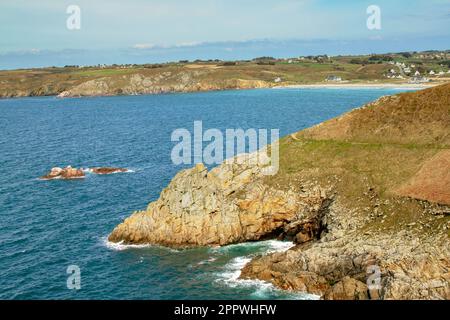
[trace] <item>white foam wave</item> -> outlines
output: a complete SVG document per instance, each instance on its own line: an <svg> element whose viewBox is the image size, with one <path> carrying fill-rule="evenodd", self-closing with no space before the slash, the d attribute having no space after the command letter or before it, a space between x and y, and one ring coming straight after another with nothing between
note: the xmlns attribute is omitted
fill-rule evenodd
<svg viewBox="0 0 450 320"><path fill-rule="evenodd" d="M102 238L102 240L104 246L111 250L117 251L121 251L129 249L133 249L152 248L150 247L157 248L162 248L172 252L178 252L180 251L172 248L171 248L154 245L148 244L124 244L123 241L116 243L108 241L107 237Z"/></svg>
<svg viewBox="0 0 450 320"><path fill-rule="evenodd" d="M268 240L267 242L268 246L268 250L267 253L279 252L283 252L286 251L295 246L296 245L292 242L284 241L272 240Z"/></svg>
<svg viewBox="0 0 450 320"><path fill-rule="evenodd" d="M198 265L202 265L211 263L217 260L217 258L215 257L211 257L205 260L203 260L196 264Z"/></svg>
<svg viewBox="0 0 450 320"><path fill-rule="evenodd" d="M245 248L252 249L250 248L259 249L266 253L281 252L286 251L296 245L292 242L276 240L265 240L267 241L247 242L229 245L210 248L210 251L215 253L226 252L231 251L236 249Z"/></svg>
<svg viewBox="0 0 450 320"><path fill-rule="evenodd" d="M231 262L224 266L224 271L219 274L218 282L222 282L232 287L235 287L239 285L248 286L253 286L257 281L259 285L265 283L265 282L259 280L255 280L239 279L242 269L247 263L251 261L251 257L237 257L233 259L232 258Z"/></svg>
<svg viewBox="0 0 450 320"><path fill-rule="evenodd" d="M105 240L104 243L107 248L116 251L121 251L129 249L143 248L147 248L151 246L147 244L123 244L123 241L116 243Z"/></svg>
<svg viewBox="0 0 450 320"><path fill-rule="evenodd" d="M110 174L127 173L135 173L136 171L137 170L130 169L126 169L126 171L117 171L109 173L108 172L108 176ZM83 168L81 170L85 173L93 174L91 173L93 173L93 169L91 168Z"/></svg>
<svg viewBox="0 0 450 320"><path fill-rule="evenodd" d="M251 256L246 256L242 257L237 257L233 259L224 267L224 271L218 274L218 279L216 279L216 283L221 283L233 288L239 287L250 288L254 290L252 294L255 298L266 299L272 295L284 296L289 299L304 300L317 300L321 298L316 295L305 293L301 293L287 292L277 288L272 284L263 280L253 279L240 279L241 271L247 263L251 261Z"/></svg>
<svg viewBox="0 0 450 320"><path fill-rule="evenodd" d="M275 295L280 296L284 296L289 299L294 299L311 300L318 299L321 297L305 293L288 293L275 287L274 285L266 281L255 279L240 279L241 273L246 264L252 260L253 254L246 256L241 256L234 258L227 264L223 267L223 271L217 274L216 282L234 288L239 287L250 288L254 290L252 296L263 299ZM263 253L267 254L277 252L284 252L295 246L292 242L288 242L275 240L270 240L261 242L237 244L230 246L218 248L214 248L214 250L230 250L230 247L234 248L243 246L248 247L263 248Z"/></svg>

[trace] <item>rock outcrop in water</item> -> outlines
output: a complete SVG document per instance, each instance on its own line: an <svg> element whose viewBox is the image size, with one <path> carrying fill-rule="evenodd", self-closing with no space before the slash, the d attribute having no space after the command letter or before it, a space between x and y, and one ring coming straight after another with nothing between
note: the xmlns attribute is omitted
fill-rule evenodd
<svg viewBox="0 0 450 320"><path fill-rule="evenodd" d="M63 179L77 179L84 178L85 176L84 171L80 169L73 168L70 166L68 166L64 168L56 167L52 168L50 172L46 175L41 177L40 179L44 180Z"/></svg>
<svg viewBox="0 0 450 320"><path fill-rule="evenodd" d="M85 169L81 169L73 168L70 166L64 167L66 168L55 167L51 169L50 173L40 178L42 180L67 179L66 180L74 179L78 179L85 178L85 173ZM128 169L123 168L111 167L94 167L96 168L86 169L88 171L95 174L104 175L116 173L121 173L128 172Z"/></svg>
<svg viewBox="0 0 450 320"><path fill-rule="evenodd" d="M97 167L89 169L89 171L95 174L104 175L118 173L124 173L129 171L129 170L124 168L110 167Z"/></svg>
<svg viewBox="0 0 450 320"><path fill-rule="evenodd" d="M450 209L447 205L447 178L432 172L449 173L450 169L445 157L450 135L450 84L414 93L408 93L386 98L315 127L285 138L280 142L280 172L272 178L262 175L262 167L255 165L224 164L209 171L201 164L177 174L158 200L149 204L147 210L136 212L114 229L108 239L113 242L162 244L171 246L218 245L269 238L290 239L298 244L285 252L256 257L242 269L241 278L265 280L282 289L312 293L326 299L450 299ZM424 192L429 185L433 186L432 192ZM404 195L397 190L407 190Z"/></svg>

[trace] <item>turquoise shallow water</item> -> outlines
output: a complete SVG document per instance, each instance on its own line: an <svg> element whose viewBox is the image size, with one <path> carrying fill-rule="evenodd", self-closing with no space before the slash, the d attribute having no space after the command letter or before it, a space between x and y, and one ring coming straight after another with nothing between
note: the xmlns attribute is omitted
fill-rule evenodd
<svg viewBox="0 0 450 320"><path fill-rule="evenodd" d="M353 90L301 89L235 91L162 95L61 99L45 97L0 100L0 299L213 299L308 298L303 295L286 294L260 282L238 281L239 270L253 254L289 248L289 244L275 241L236 245L214 249L203 248L178 251L159 247L126 247L108 244L105 239L110 231L133 211L145 208L147 203L157 198L161 190L181 167L171 164L170 152L174 144L170 139L171 133L176 128L192 129L194 120L202 120L204 129L213 128L279 128L282 136L331 118L383 95L399 92L395 90L375 89ZM77 181L40 181L36 179L52 167L67 165L76 167L115 166L130 168L134 172L104 176L88 175L86 179ZM66 267L77 264L81 270L81 290L69 290L66 286Z"/></svg>

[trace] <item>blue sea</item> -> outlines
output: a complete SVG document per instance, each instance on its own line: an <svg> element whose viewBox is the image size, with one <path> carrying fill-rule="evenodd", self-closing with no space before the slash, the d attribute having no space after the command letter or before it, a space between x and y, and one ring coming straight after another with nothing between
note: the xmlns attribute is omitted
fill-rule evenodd
<svg viewBox="0 0 450 320"><path fill-rule="evenodd" d="M215 248L177 250L154 246L128 247L107 242L106 238L115 226L134 211L144 209L149 202L155 200L177 171L183 168L172 164L170 154L175 143L171 141L171 132L179 127L192 131L194 121L202 120L204 129L249 128L280 129L281 137L338 115L384 95L400 92L393 89L263 89L250 90L160 95L80 98L60 99L53 97L38 97L0 100L0 299L303 299L314 298L307 295L282 292L263 282L238 280L240 270L255 254L288 249L292 244L273 240ZM75 167L114 166L128 168L132 172L102 176L88 174L86 179L71 181L42 181L38 179L53 167L68 165ZM81 289L77 290L67 288L67 267L74 264L80 268Z"/></svg>

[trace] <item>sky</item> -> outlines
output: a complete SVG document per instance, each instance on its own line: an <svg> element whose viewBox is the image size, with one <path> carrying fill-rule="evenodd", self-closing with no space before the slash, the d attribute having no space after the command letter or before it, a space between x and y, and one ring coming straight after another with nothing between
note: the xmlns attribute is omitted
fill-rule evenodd
<svg viewBox="0 0 450 320"><path fill-rule="evenodd" d="M351 54L450 49L450 0L252 0L38 0L0 0L0 69L72 64L88 65L106 63L147 63L173 61L183 59L248 59L260 56L288 57L315 54ZM381 30L370 30L367 26L367 9L371 4L380 7ZM66 9L71 5L77 5L80 10L80 29L67 29L67 21L71 15Z"/></svg>

